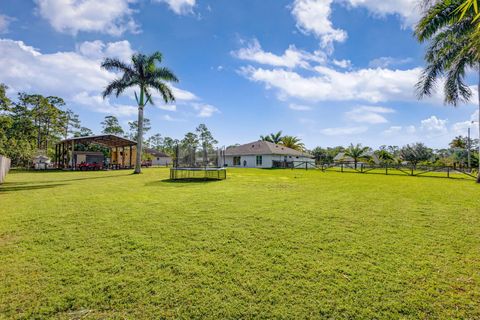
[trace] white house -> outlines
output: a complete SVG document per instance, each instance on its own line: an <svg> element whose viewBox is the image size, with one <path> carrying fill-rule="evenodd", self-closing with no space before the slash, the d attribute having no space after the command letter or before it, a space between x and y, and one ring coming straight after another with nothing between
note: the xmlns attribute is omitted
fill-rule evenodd
<svg viewBox="0 0 480 320"><path fill-rule="evenodd" d="M149 148L145 148L144 151L152 157L151 161L153 166L166 166L171 165L173 161L171 157L165 153L154 149Z"/></svg>
<svg viewBox="0 0 480 320"><path fill-rule="evenodd" d="M307 165L310 167L316 163L310 154L292 149L281 145L265 141L257 141L242 145L228 148L225 151L225 166L232 167L259 168L282 168L303 167Z"/></svg>

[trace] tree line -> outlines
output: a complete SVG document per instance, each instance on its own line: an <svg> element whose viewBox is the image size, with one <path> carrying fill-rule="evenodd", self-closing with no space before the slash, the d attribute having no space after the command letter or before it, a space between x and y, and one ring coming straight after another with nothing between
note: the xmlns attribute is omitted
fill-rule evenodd
<svg viewBox="0 0 480 320"><path fill-rule="evenodd" d="M355 166L360 162L372 162L376 159L379 164L396 164L407 163L414 166L421 165L451 166L466 167L474 168L478 166L479 158L477 150L478 146L478 139L468 139L467 137L457 136L449 143L449 148L435 149L427 147L424 143L418 143L408 144L402 147L389 145L382 145L377 150L360 144L352 144L347 147L340 146L327 148L317 147L310 151L319 164L329 164L346 159L353 161ZM335 159L339 154L343 155L342 159Z"/></svg>
<svg viewBox="0 0 480 320"><path fill-rule="evenodd" d="M38 94L18 93L15 100L8 97L7 92L8 87L0 83L0 154L10 157L13 166L22 167L28 167L35 155L42 154L53 159L56 143L69 137L78 137L95 135L92 130L82 125L79 115L67 108L65 102L62 98L54 96L45 96ZM192 132L188 132L183 139L177 139L156 133L143 140L143 144L149 148L159 150L173 157L177 145L186 148L200 149L204 155L211 151L218 142L205 124L201 124ZM124 130L117 117L108 114L101 123L101 134L111 134L137 141L138 135L138 120L128 122L128 129ZM96 146L77 145L77 150L92 151L106 151ZM151 120L144 117L143 130L145 136L151 129ZM149 158L148 153L142 153L144 157Z"/></svg>
<svg viewBox="0 0 480 320"><path fill-rule="evenodd" d="M331 164L335 162L335 158L340 154L343 154L343 158L353 160L355 167L359 161L370 162L376 158L378 162L385 164L397 164L405 162L415 166L419 164L423 164L445 166L475 167L479 165L478 154L479 140L461 136L455 137L449 144L449 148L436 149L430 148L422 143L418 143L408 144L402 147L389 145L383 145L376 149L358 144L351 144L347 147L341 146L321 148L323 147L316 147L310 150L306 149L304 144L299 137L283 135L282 130L278 132L260 136L260 140L282 145L289 148L299 151L303 151L312 154L318 164Z"/></svg>
<svg viewBox="0 0 480 320"><path fill-rule="evenodd" d="M8 88L5 84L0 84L0 153L10 158L13 166L27 166L32 160L35 155L39 153L52 157L54 152L54 147L57 142L70 136L75 136L92 135L92 130L82 126L78 115L71 110L67 108L63 99L55 96L45 96L38 94L18 93L16 101L14 101L8 97L6 93Z"/></svg>

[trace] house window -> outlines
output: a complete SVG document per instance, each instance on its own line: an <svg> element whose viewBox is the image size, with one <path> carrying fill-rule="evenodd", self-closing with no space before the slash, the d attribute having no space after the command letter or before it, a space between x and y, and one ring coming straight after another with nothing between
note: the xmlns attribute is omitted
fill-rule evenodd
<svg viewBox="0 0 480 320"><path fill-rule="evenodd" d="M233 165L236 166L240 166L240 157L233 157Z"/></svg>
<svg viewBox="0 0 480 320"><path fill-rule="evenodd" d="M262 156L256 156L256 164L257 166L261 166L262 164Z"/></svg>

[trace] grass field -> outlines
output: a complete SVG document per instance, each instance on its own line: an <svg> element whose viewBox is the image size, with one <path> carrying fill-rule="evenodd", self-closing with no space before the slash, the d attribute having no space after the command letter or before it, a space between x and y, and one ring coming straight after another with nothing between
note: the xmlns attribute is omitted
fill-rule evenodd
<svg viewBox="0 0 480 320"><path fill-rule="evenodd" d="M176 183L166 181L169 172L165 169L148 169L141 175L132 175L127 171L100 172L11 173L0 190L0 318L117 319L203 318L218 319L275 318L293 319L316 318L354 319L480 319L480 187L471 180L457 180L396 176L329 173L295 170L229 170L228 180L216 182Z"/></svg>

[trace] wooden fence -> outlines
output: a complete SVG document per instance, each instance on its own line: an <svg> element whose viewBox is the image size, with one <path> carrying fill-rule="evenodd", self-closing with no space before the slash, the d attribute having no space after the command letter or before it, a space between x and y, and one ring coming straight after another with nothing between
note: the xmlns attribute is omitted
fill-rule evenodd
<svg viewBox="0 0 480 320"><path fill-rule="evenodd" d="M312 164L311 162L299 161L291 168L294 169L303 169L307 170L312 169L318 169L324 172L332 171L344 173L380 174L391 175L424 176L442 178L457 178L476 179L478 174L476 169L459 166L418 165L414 166L410 165L388 164L373 164L357 163L357 165L351 162L340 162L329 164Z"/></svg>
<svg viewBox="0 0 480 320"><path fill-rule="evenodd" d="M0 155L0 184L3 183L6 176L9 171L10 167L10 163L11 163L10 159L4 156Z"/></svg>

